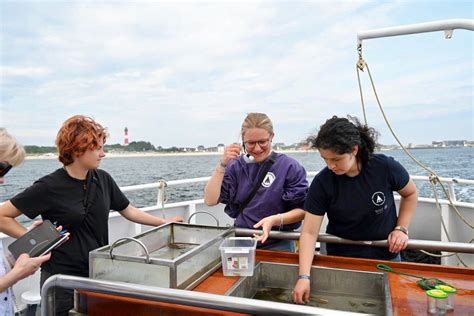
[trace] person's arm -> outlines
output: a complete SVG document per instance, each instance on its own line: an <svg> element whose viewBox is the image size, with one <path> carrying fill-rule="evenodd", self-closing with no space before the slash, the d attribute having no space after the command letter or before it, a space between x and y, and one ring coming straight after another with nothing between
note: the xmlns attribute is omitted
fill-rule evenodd
<svg viewBox="0 0 474 316"><path fill-rule="evenodd" d="M302 221L305 216L305 211L299 208L297 208L287 212L269 216L264 218L257 223L252 227L257 228L261 227L263 231L263 235L254 235L255 239L264 243L268 238L269 234L271 230L274 226L280 227L286 224L290 224Z"/></svg>
<svg viewBox="0 0 474 316"><path fill-rule="evenodd" d="M300 236L299 251L299 276L310 276L311 267L314 256L316 243L324 216L320 216L307 212L306 211L304 219L303 226ZM293 292L293 299L296 304L304 304L309 300L310 292L310 279L298 279Z"/></svg>
<svg viewBox="0 0 474 316"><path fill-rule="evenodd" d="M416 186L411 178L407 184L403 189L398 191L401 197L399 209L399 214L396 227L400 226L408 231L409 226L416 209L418 197ZM402 230L396 229L389 234L388 239L389 247L389 251L393 253L397 253L403 250L407 247L409 236L408 238L408 234L403 232Z"/></svg>
<svg viewBox="0 0 474 316"><path fill-rule="evenodd" d="M133 222L141 224L153 226L157 226L162 225L169 222L182 222L184 217L179 216L175 216L167 219L163 219L142 211L135 207L130 204L123 210L119 213L127 219Z"/></svg>
<svg viewBox="0 0 474 316"><path fill-rule="evenodd" d="M210 179L207 183L204 190L204 200L205 204L209 206L213 206L218 204L221 191L222 184L225 172L225 166L232 160L237 158L240 154L241 149L239 144L232 144L225 147L224 152L213 172Z"/></svg>
<svg viewBox="0 0 474 316"><path fill-rule="evenodd" d="M34 273L42 264L50 259L51 253L40 257L30 258L28 254L21 254L18 258L12 270L5 275L0 278L0 292L4 291L9 287L10 287L20 280Z"/></svg>
<svg viewBox="0 0 474 316"><path fill-rule="evenodd" d="M0 205L0 231L10 236L10 237L17 238L21 237L25 232L26 234L27 229L17 222L15 218L22 214L10 201L8 201Z"/></svg>

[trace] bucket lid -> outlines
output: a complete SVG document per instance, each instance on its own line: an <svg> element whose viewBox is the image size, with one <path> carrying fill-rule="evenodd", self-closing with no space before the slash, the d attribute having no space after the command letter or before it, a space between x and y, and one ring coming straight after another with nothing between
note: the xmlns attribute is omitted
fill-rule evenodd
<svg viewBox="0 0 474 316"><path fill-rule="evenodd" d="M435 288L439 290L441 290L446 293L455 293L457 292L456 289L450 286L446 285L436 285Z"/></svg>
<svg viewBox="0 0 474 316"><path fill-rule="evenodd" d="M426 294L431 297L439 299L445 299L449 296L443 291L438 289L434 289L426 291Z"/></svg>

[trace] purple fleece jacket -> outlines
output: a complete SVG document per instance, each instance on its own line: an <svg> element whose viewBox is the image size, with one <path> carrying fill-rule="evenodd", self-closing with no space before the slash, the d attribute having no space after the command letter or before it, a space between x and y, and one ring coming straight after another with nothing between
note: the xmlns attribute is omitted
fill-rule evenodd
<svg viewBox="0 0 474 316"><path fill-rule="evenodd" d="M253 228L253 225L262 219L268 216L289 211L295 208L303 208L308 188L308 183L305 169L294 159L284 154L277 154L277 159L270 169L256 194L241 214L237 214L240 205L245 200L252 190L254 181L257 181L259 171L264 163L246 163L241 155L237 160L231 160L226 168L221 190L219 201L226 204L225 211L230 217L235 218L235 227ZM284 225L282 230L289 231L298 228L302 222L292 224Z"/></svg>

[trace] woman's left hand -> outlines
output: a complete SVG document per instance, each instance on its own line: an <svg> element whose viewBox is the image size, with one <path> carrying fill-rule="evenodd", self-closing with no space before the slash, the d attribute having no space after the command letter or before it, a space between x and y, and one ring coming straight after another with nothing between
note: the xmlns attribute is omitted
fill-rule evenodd
<svg viewBox="0 0 474 316"><path fill-rule="evenodd" d="M182 216L175 216L167 219L165 219L165 223L172 222L183 222L184 220Z"/></svg>
<svg viewBox="0 0 474 316"><path fill-rule="evenodd" d="M27 231L30 231L36 227L42 224L43 222L43 220L35 220L31 226L27 227Z"/></svg>
<svg viewBox="0 0 474 316"><path fill-rule="evenodd" d="M254 238L262 243L264 243L268 238L270 232L273 226L276 226L277 223L279 223L279 219L277 215L273 215L264 218L257 223L252 227L256 228L260 228L261 227L263 231L263 234L261 235L254 234Z"/></svg>
<svg viewBox="0 0 474 316"><path fill-rule="evenodd" d="M393 230L389 235L387 241L388 239L389 247L389 251L393 253L398 253L406 248L408 244L408 239L409 239L408 235L407 235L401 231L397 230Z"/></svg>
<svg viewBox="0 0 474 316"><path fill-rule="evenodd" d="M31 226L27 227L27 230L28 232L40 225L43 224L43 220L41 219L39 220L35 220ZM63 230L63 226L61 225L57 227L56 226L56 230L59 232L61 232Z"/></svg>

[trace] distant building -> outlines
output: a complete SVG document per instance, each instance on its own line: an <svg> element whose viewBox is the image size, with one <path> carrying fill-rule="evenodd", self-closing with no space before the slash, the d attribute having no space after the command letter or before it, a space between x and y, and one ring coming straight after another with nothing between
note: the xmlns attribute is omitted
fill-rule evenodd
<svg viewBox="0 0 474 316"><path fill-rule="evenodd" d="M307 147L309 147L307 143L305 142L300 142L295 144L293 145L295 145L295 149L298 150L306 150L310 149Z"/></svg>
<svg viewBox="0 0 474 316"><path fill-rule="evenodd" d="M224 148L225 148L224 144L218 144L217 147L217 151L220 152L224 152Z"/></svg>
<svg viewBox="0 0 474 316"><path fill-rule="evenodd" d="M414 148L418 148L416 149L424 148L422 149L431 148L434 146L427 144L417 144L412 147Z"/></svg>
<svg viewBox="0 0 474 316"><path fill-rule="evenodd" d="M276 150L282 150L285 146L285 144L281 142L277 143L274 143L273 145L273 149Z"/></svg>
<svg viewBox="0 0 474 316"><path fill-rule="evenodd" d="M468 141L464 140L445 140L441 141L433 141L432 144L433 147L464 147L468 146Z"/></svg>
<svg viewBox="0 0 474 316"><path fill-rule="evenodd" d="M202 152L206 151L205 150L205 147L203 145L199 145L197 148L197 151Z"/></svg>
<svg viewBox="0 0 474 316"><path fill-rule="evenodd" d="M447 140L443 142L446 144L446 147L465 147L467 142L465 141L467 140Z"/></svg>

